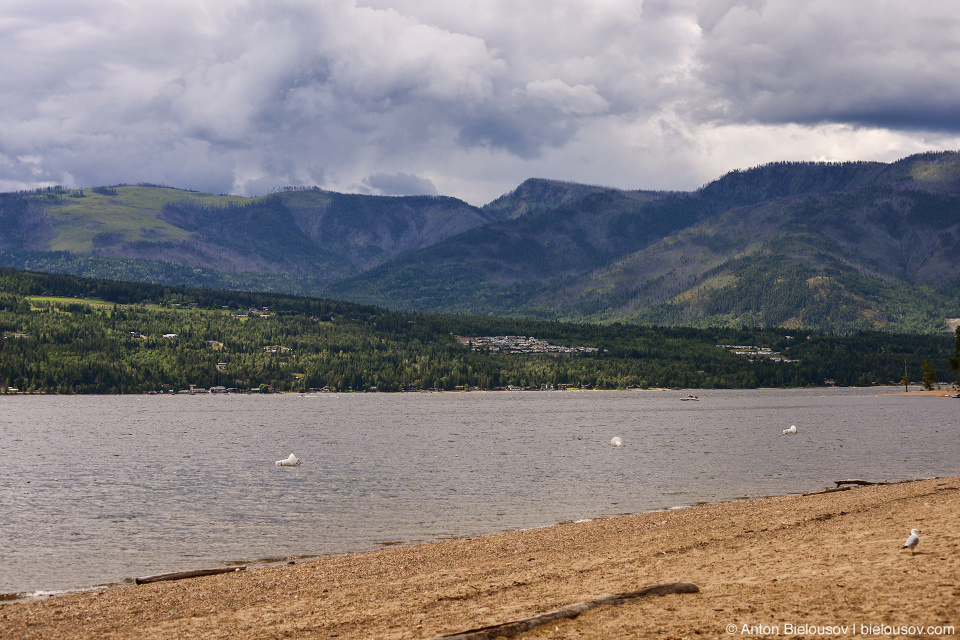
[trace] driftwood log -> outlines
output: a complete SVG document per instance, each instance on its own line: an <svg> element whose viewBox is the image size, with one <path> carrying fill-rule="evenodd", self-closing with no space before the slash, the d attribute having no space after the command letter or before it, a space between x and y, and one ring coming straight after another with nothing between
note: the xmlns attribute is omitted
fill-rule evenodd
<svg viewBox="0 0 960 640"><path fill-rule="evenodd" d="M645 587L635 591L604 596L590 601L578 603L532 617L437 637L429 640L489 640L499 637L510 637L556 620L576 617L587 610L606 605L620 605L646 597L655 595L660 596L670 594L699 593L699 588L693 583L667 583Z"/></svg>
<svg viewBox="0 0 960 640"><path fill-rule="evenodd" d="M851 485L870 486L880 484L888 484L886 483L880 483L863 480L855 479L851 479L847 480L842 480L834 481L838 488L843 485Z"/></svg>
<svg viewBox="0 0 960 640"><path fill-rule="evenodd" d="M238 566L238 567L206 569L179 572L143 577L139 577L134 580L136 584L144 584L162 581L167 581L219 574L245 570L246 566Z"/></svg>

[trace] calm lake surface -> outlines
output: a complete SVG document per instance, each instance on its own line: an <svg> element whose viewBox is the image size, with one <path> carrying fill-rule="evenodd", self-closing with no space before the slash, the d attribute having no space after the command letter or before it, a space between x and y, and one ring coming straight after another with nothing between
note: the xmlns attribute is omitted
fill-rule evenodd
<svg viewBox="0 0 960 640"><path fill-rule="evenodd" d="M741 498L815 491L846 477L888 481L960 474L960 401L942 398L877 396L877 389L699 391L700 402L682 402L677 391L358 394L239 396L0 396L0 594L39 594L127 580L138 576L270 559L370 550L384 544L421 542ZM304 463L292 469L273 465L294 452ZM609 446L614 435L624 440L621 449ZM793 423L799 434L781 435Z"/></svg>

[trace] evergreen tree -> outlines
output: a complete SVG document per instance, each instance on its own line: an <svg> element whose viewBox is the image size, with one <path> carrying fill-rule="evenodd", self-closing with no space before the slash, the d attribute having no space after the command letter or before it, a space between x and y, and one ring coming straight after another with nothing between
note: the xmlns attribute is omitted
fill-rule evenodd
<svg viewBox="0 0 960 640"><path fill-rule="evenodd" d="M932 389L934 383L938 382L938 375L933 364L926 360L924 360L922 364L922 369L923 373L922 382L924 388L928 391Z"/></svg>
<svg viewBox="0 0 960 640"><path fill-rule="evenodd" d="M950 368L957 372L958 376L957 386L960 387L960 326L958 326L955 331L954 349L954 353L950 360Z"/></svg>

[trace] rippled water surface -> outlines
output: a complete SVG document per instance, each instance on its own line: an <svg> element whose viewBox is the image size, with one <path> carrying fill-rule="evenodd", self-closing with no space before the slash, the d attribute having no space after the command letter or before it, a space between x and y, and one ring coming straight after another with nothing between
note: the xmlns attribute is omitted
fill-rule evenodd
<svg viewBox="0 0 960 640"><path fill-rule="evenodd" d="M877 396L874 390L699 391L699 402L680 402L685 393L671 391L224 396L0 397L0 594L29 593L117 582L136 576L274 558L358 551L396 542L411 543L738 498L817 490L845 478L896 480L960 474L960 402L951 399ZM291 452L304 461L298 468L274 466ZM798 425L798 435L781 435L790 424ZM624 447L610 447L614 435L623 439Z"/></svg>

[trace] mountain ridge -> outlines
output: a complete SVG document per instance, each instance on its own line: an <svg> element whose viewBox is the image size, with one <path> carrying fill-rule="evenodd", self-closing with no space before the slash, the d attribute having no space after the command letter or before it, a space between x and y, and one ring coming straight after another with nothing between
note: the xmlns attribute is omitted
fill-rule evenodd
<svg viewBox="0 0 960 640"><path fill-rule="evenodd" d="M636 210L619 212L612 226L634 241L633 250L607 253L608 263L592 268L571 283L566 274L535 286L502 276L524 270L537 274L536 260L547 241L527 233L528 245L515 251L525 259L508 267L484 265L486 279L471 286L452 287L453 266L431 258L432 247L334 286L333 294L390 306L414 299L419 310L472 313L482 309L468 302L478 291L497 312L570 320L708 325L757 323L774 326L810 326L829 329L898 328L929 331L946 328L943 319L957 315L957 295L942 291L956 281L960 210L960 155L950 152L914 156L894 163L777 163L730 173L694 192L662 193ZM784 289L783 280L791 282L792 306L771 298L770 292ZM663 227L643 241L641 226L654 219ZM448 266L446 277L427 280L411 266L430 273ZM901 309L911 296L921 302L921 309ZM525 220L547 232L550 226L532 217ZM673 251L677 264L671 269L661 269ZM404 290L403 282L417 282L417 291ZM576 264L576 257L567 252L562 259ZM583 208L595 214L601 209L595 204ZM463 294L440 296L452 288ZM562 214L562 206L543 215ZM737 271L750 273L750 278L738 277ZM464 242L460 236L444 243ZM444 291L430 286L442 283ZM754 300L748 309L742 301Z"/></svg>
<svg viewBox="0 0 960 640"><path fill-rule="evenodd" d="M879 329L933 332L945 328L944 319L960 316L960 153L931 151L889 163L869 162L822 163L779 162L731 172L690 192L629 190L534 178L480 208L446 196L387 197L343 194L315 189L288 189L255 199L125 186L0 195L0 265L94 276L226 288L252 288L331 297L408 311L537 317L546 319L653 324L771 326L835 330Z"/></svg>

